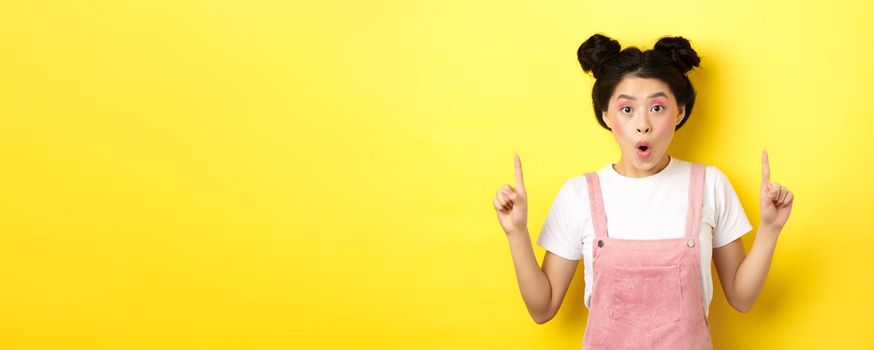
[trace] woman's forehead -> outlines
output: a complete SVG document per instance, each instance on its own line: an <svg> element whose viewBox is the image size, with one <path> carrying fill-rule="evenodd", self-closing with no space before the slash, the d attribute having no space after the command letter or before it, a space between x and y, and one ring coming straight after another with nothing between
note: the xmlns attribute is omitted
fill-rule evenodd
<svg viewBox="0 0 874 350"><path fill-rule="evenodd" d="M663 97L671 99L674 97L668 85L662 80L654 78L626 77L616 86L611 101L621 99L619 98L637 101L641 101L659 97Z"/></svg>

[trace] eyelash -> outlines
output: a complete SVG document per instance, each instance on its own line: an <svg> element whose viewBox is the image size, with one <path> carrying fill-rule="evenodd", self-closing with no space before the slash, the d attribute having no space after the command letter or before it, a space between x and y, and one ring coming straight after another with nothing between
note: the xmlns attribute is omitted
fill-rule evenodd
<svg viewBox="0 0 874 350"><path fill-rule="evenodd" d="M652 107L659 107L662 109L658 112L660 112L664 111L665 107L661 105L656 105ZM631 108L627 106L625 106L620 108L620 112L623 112L625 108Z"/></svg>

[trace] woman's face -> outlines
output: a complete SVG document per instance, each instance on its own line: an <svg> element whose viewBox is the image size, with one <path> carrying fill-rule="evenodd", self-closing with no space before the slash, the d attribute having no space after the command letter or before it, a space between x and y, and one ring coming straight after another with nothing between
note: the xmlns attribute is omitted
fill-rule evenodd
<svg viewBox="0 0 874 350"><path fill-rule="evenodd" d="M630 177L643 177L653 175L666 167L669 160L667 151L673 137L676 126L682 121L685 114L684 107L677 105L676 100L668 85L659 79L628 76L622 79L616 88L609 102L607 111L603 112L604 122L611 128L621 152L621 160L615 167L622 175Z"/></svg>

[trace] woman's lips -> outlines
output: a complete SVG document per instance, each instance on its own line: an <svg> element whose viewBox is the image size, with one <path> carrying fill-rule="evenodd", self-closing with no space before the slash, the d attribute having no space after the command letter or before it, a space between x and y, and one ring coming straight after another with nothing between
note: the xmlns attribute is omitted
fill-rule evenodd
<svg viewBox="0 0 874 350"><path fill-rule="evenodd" d="M651 148L646 148L646 150L645 151L640 148L638 148L637 151L638 156L641 158L647 158L650 156L651 152Z"/></svg>
<svg viewBox="0 0 874 350"><path fill-rule="evenodd" d="M647 158L651 155L652 149L649 144L643 141L636 143L636 148L638 156L641 158Z"/></svg>

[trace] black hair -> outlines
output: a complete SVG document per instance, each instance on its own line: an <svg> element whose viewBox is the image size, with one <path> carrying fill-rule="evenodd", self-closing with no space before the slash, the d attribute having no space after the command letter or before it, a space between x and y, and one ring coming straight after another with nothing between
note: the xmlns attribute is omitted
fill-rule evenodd
<svg viewBox="0 0 874 350"><path fill-rule="evenodd" d="M689 119L694 105L696 93L686 74L692 68L699 65L700 59L691 46L688 40L682 37L663 37L658 40L653 49L642 51L636 47L628 47L620 51L620 44L615 40L600 34L594 34L579 46L577 52L578 60L584 72L591 72L595 80L592 90L592 96L594 111L597 120L604 129L611 130L602 119L602 112L607 110L609 101L616 87L622 79L628 76L659 79L667 84L676 98L677 106L685 106L685 118L675 127L676 131Z"/></svg>

